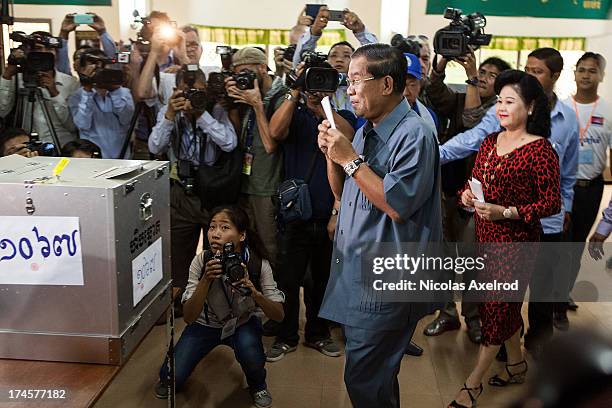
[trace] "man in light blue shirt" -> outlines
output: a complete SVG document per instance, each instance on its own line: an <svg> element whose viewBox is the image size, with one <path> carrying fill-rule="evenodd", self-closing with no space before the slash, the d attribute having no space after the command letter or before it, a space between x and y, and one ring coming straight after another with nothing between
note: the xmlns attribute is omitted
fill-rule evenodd
<svg viewBox="0 0 612 408"><path fill-rule="evenodd" d="M336 229L330 276L319 317L342 323L346 339L344 380L352 405L357 408L379 407L384 408L399 407L399 386L397 378L403 356L419 319L433 310L429 303L386 301L368 282L370 277L362 267L364 246L374 243L415 243L422 247L442 239L440 195L440 175L438 144L432 130L409 106L403 95L406 79L407 63L401 51L386 44L371 44L359 48L351 57L348 92L356 114L367 119L368 123L358 130L352 142L338 130L331 129L328 121L319 126L319 146L326 155L329 182L336 199L341 201Z"/></svg>
<svg viewBox="0 0 612 408"><path fill-rule="evenodd" d="M127 151L125 157L121 157L121 151L125 141L134 109L134 103L130 90L117 84L94 83L93 76L97 66L85 57L83 63L78 66L81 87L69 98L68 103L74 124L79 131L79 138L89 140L99 146L102 152L102 157L106 159L114 159L130 157ZM105 57L101 50L92 48L84 51L84 56Z"/></svg>
<svg viewBox="0 0 612 408"><path fill-rule="evenodd" d="M560 213L541 220L543 231L541 242L560 242L569 225L578 165L579 129L574 112L557 98L553 88L563 68L563 58L557 50L550 48L540 48L529 54L525 71L538 79L549 98L551 106L551 134L550 141L559 156L562 209ZM440 155L442 164L465 157L479 150L480 145L486 136L501 130L500 125L495 113L495 107L491 107L477 126L457 135L440 147ZM553 302L529 302L529 330L525 338L525 347L536 356L541 353L542 345L549 340L553 332ZM553 286L553 273L561 254L555 263L549 258L538 263L530 285L531 295L536 292L545 298Z"/></svg>

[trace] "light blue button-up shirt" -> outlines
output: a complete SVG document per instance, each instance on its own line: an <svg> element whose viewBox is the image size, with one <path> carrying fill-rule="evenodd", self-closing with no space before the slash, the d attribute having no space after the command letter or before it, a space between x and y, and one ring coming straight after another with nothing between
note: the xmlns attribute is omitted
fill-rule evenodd
<svg viewBox="0 0 612 408"><path fill-rule="evenodd" d="M551 113L551 136L549 140L559 157L561 194L562 198L562 208L561 212L553 216L542 219L541 223L545 234L562 233L565 212L571 212L578 165L579 137L579 127L573 111L558 99ZM502 130L495 111L497 107L493 106L487 112L479 124L475 127L453 137L440 148L441 164L464 158L479 150L481 143L488 135Z"/></svg>
<svg viewBox="0 0 612 408"><path fill-rule="evenodd" d="M79 129L80 138L89 140L100 147L104 159L118 159L127 134L132 115L134 111L134 104L130 90L122 87L107 93L104 98L96 90L88 92L81 87L69 98L69 106L75 126ZM126 157L129 157L129 152L126 152Z"/></svg>
<svg viewBox="0 0 612 408"><path fill-rule="evenodd" d="M365 246L374 243L417 243L425 245L430 242L440 242L442 238L440 193L440 171L438 145L432 130L409 106L403 97L398 106L373 129L370 122L358 130L353 140L353 146L357 154L364 154L365 139L374 138L373 146L367 150L366 164L383 180L385 200L399 215L403 222L395 222L384 212L374 206L351 177L347 177L344 183L335 237L329 281L320 311L320 317L346 325L368 329L385 330L398 330L409 322L416 321L430 311L430 303L393 302L382 300L382 295L367 284L361 270L362 252Z"/></svg>

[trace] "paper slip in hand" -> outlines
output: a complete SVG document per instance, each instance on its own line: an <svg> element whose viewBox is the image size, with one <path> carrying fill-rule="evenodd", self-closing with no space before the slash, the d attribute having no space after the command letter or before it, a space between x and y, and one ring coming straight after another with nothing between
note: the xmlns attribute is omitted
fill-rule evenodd
<svg viewBox="0 0 612 408"><path fill-rule="evenodd" d="M472 192L476 197L479 202L485 203L484 194L482 187L482 183L478 180L474 178L472 178L472 179L468 181L470 188Z"/></svg>
<svg viewBox="0 0 612 408"><path fill-rule="evenodd" d="M322 105L327 119L330 123L332 129L336 129L335 121L334 120L333 116L333 112L330 101L329 96L327 96L322 99L321 103Z"/></svg>

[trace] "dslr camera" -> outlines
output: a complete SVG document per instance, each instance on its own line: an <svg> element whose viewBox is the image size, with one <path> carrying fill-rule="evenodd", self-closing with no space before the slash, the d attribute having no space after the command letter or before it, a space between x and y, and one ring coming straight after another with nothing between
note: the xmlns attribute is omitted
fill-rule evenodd
<svg viewBox="0 0 612 408"><path fill-rule="evenodd" d="M214 258L220 261L223 273L222 279L237 290L244 296L247 296L251 294L250 289L236 285L237 283L245 277L245 270L243 266L240 254L235 252L234 243L228 242L223 245L223 251L218 254L214 255Z"/></svg>
<svg viewBox="0 0 612 408"><path fill-rule="evenodd" d="M243 69L238 73L232 75L232 79L236 82L236 87L241 90L245 90L254 89L254 85L257 78L256 73L248 69Z"/></svg>
<svg viewBox="0 0 612 408"><path fill-rule="evenodd" d="M52 143L45 143L39 140L39 137L37 133L32 133L30 137L30 141L25 144L28 149L33 152L38 152L38 156L46 156L51 157L55 155L55 145Z"/></svg>
<svg viewBox="0 0 612 408"><path fill-rule="evenodd" d="M198 64L186 64L182 66L183 76L183 82L190 88L183 91L182 96L186 99L190 101L192 108L198 111L204 111L208 106L208 99L206 90L195 88L195 83L197 79L197 72L200 71Z"/></svg>
<svg viewBox="0 0 612 408"><path fill-rule="evenodd" d="M307 92L320 92L331 93L335 92L343 80L343 76L335 69L331 67L327 61L327 56L321 53L312 51L305 51L300 58L304 62L303 83L303 89ZM293 70L286 76L286 85L291 88L300 80L297 75L297 71Z"/></svg>
<svg viewBox="0 0 612 408"><path fill-rule="evenodd" d="M403 53L409 53L417 56L419 58L421 50L421 45L416 41L403 37L402 34L396 34L391 38L390 45L399 49Z"/></svg>
<svg viewBox="0 0 612 408"><path fill-rule="evenodd" d="M469 46L477 50L480 46L489 45L493 35L483 33L486 25L486 18L480 13L476 12L466 16L462 15L462 10L454 8L446 8L444 18L451 20L449 25L437 31L434 37L434 48L435 52L447 59L451 59L465 55L470 52Z"/></svg>

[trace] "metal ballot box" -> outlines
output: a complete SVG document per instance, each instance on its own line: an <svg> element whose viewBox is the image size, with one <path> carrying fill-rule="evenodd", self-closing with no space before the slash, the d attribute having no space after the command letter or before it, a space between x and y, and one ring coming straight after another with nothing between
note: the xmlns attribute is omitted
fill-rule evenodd
<svg viewBox="0 0 612 408"><path fill-rule="evenodd" d="M169 162L89 159L71 159L57 178L53 171L61 168L60 158L40 157L28 159L15 155L0 159L0 358L96 363L122 365L171 303L170 246Z"/></svg>

